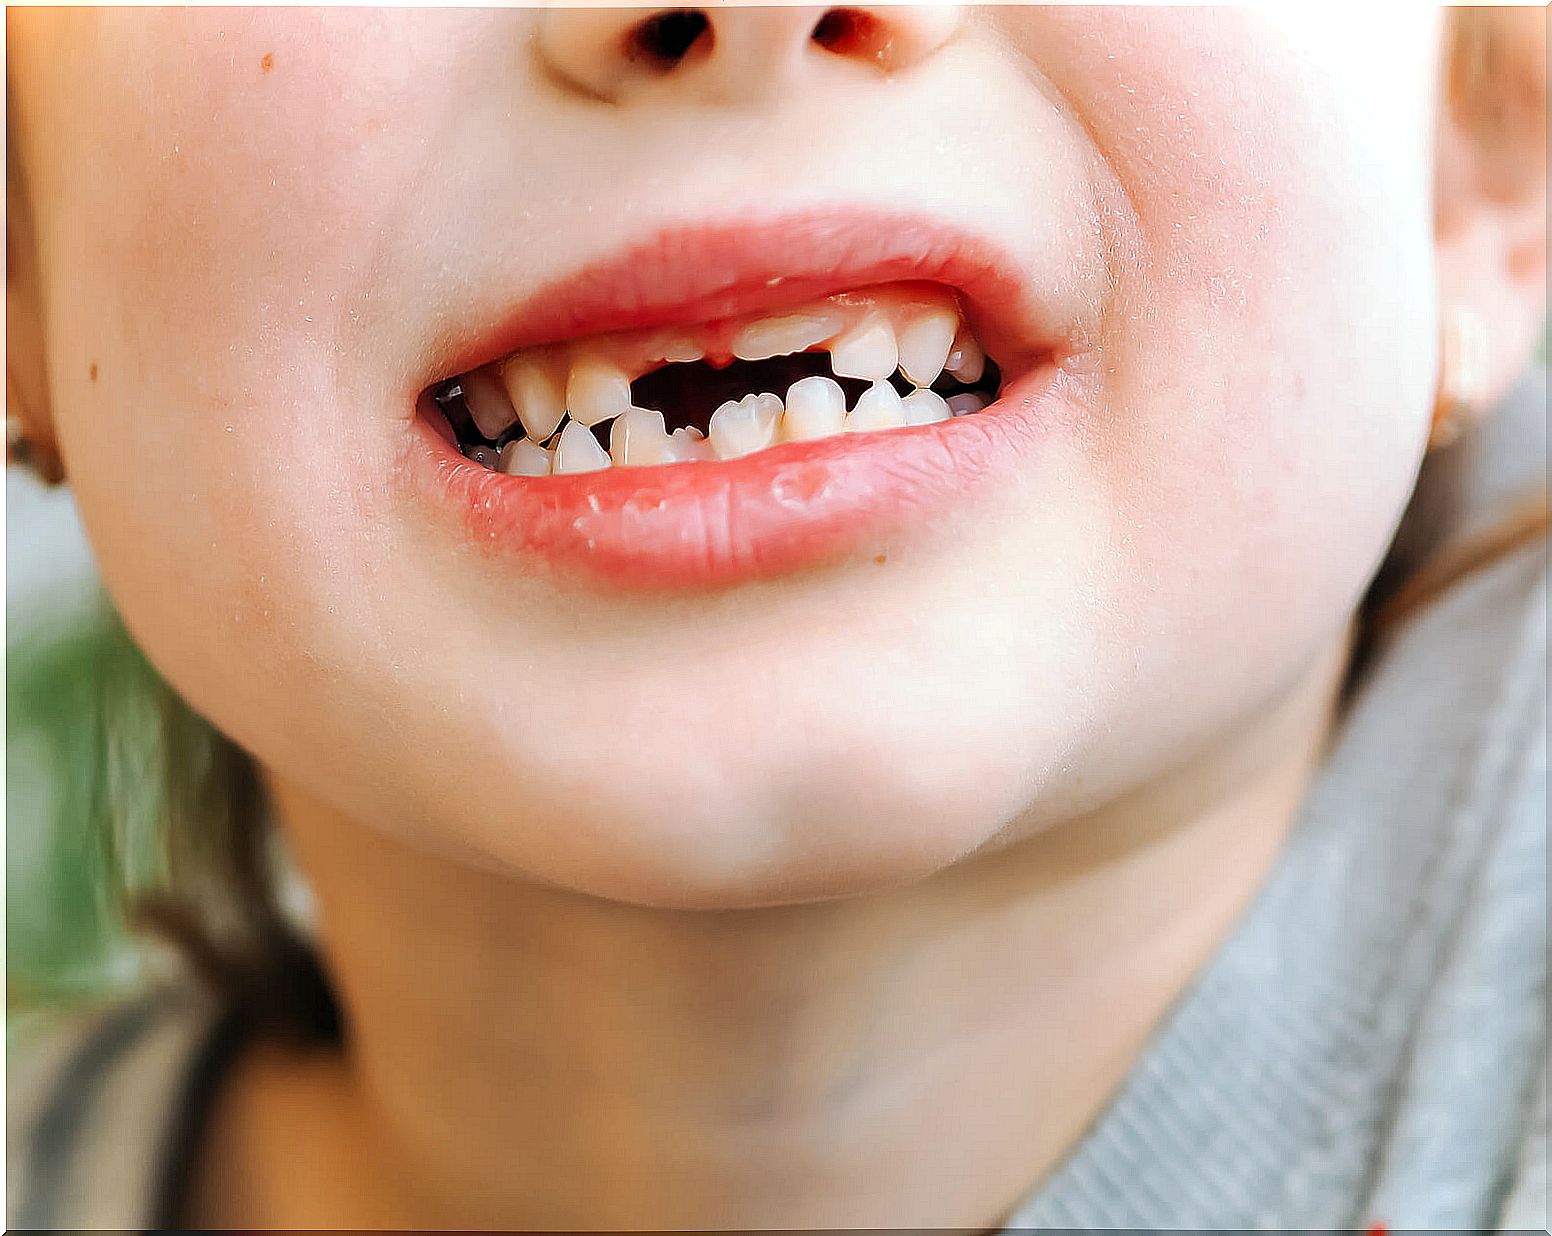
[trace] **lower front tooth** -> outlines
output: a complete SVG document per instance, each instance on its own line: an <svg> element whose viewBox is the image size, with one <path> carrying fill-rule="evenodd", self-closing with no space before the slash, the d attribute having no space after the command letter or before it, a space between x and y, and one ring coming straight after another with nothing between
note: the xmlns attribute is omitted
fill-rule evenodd
<svg viewBox="0 0 1552 1236"><path fill-rule="evenodd" d="M554 452L553 469L554 474L581 473L606 469L612 466L610 456L599 444L589 429L577 421L568 421L562 431Z"/></svg>
<svg viewBox="0 0 1552 1236"><path fill-rule="evenodd" d="M621 413L631 406L630 381L624 370L609 362L596 359L583 359L573 363L566 387L566 408L575 423L590 426Z"/></svg>
<svg viewBox="0 0 1552 1236"><path fill-rule="evenodd" d="M675 430L670 436L673 451L680 462L710 460L717 458L710 443L695 427L686 426Z"/></svg>
<svg viewBox="0 0 1552 1236"><path fill-rule="evenodd" d="M549 475L552 469L551 453L527 438L521 438L508 443L500 455L500 470L506 474L533 477Z"/></svg>
<svg viewBox="0 0 1552 1236"><path fill-rule="evenodd" d="M740 457L765 448L774 441L783 411L783 401L774 394L748 395L737 401L728 401L714 410L709 423L709 440L717 457L724 460Z"/></svg>
<svg viewBox="0 0 1552 1236"><path fill-rule="evenodd" d="M902 407L907 425L922 425L950 419L952 413L947 403L940 395L928 389L917 389L902 398Z"/></svg>
<svg viewBox="0 0 1552 1236"><path fill-rule="evenodd" d="M785 401L785 411L781 421L780 436L784 442L818 438L839 432L844 428L845 398L842 388L833 380L820 376L812 376L798 381L789 388Z"/></svg>
<svg viewBox="0 0 1552 1236"><path fill-rule="evenodd" d="M610 427L610 454L617 465L650 466L674 461L671 441L666 430L663 414L659 411L632 406L615 418Z"/></svg>
<svg viewBox="0 0 1552 1236"><path fill-rule="evenodd" d="M848 431L864 431L899 427L906 424L901 395L887 382L876 382L858 398L856 404L845 420L845 426Z"/></svg>

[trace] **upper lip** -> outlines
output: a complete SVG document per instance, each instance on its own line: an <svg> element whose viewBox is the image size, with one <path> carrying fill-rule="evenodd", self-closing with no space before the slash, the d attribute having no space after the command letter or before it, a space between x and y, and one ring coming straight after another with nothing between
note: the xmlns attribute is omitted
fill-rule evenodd
<svg viewBox="0 0 1552 1236"><path fill-rule="evenodd" d="M910 215L830 210L800 215L671 227L547 283L507 313L496 328L477 337L439 369L438 380L499 360L527 346L606 332L682 326L768 310L859 288L904 280L940 282L957 292L966 316L986 350L1006 366L1021 368L1037 359L1061 359L1070 347L1074 324L1063 320L1058 307L1043 302L1003 249L985 237L946 223Z"/></svg>

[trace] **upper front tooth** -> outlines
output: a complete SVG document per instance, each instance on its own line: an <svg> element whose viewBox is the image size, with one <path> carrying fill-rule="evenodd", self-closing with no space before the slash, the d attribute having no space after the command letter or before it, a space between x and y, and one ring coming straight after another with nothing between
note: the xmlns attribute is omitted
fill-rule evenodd
<svg viewBox="0 0 1552 1236"><path fill-rule="evenodd" d="M902 399L902 408L907 425L921 425L949 419L952 413L946 401L934 391L924 388L913 391Z"/></svg>
<svg viewBox="0 0 1552 1236"><path fill-rule="evenodd" d="M821 437L838 432L844 427L845 399L843 389L833 380L820 376L812 376L795 382L787 392L780 433L784 441L802 440Z"/></svg>
<svg viewBox="0 0 1552 1236"><path fill-rule="evenodd" d="M714 411L709 421L709 440L716 455L722 459L737 458L769 446L774 440L783 410L783 401L774 394L751 394L737 401L727 401Z"/></svg>
<svg viewBox="0 0 1552 1236"><path fill-rule="evenodd" d="M552 467L551 453L527 438L518 438L503 447L500 458L500 470L509 475L532 476L545 476L550 474Z"/></svg>
<svg viewBox="0 0 1552 1236"><path fill-rule="evenodd" d="M585 426L590 426L621 413L631 406L630 381L625 371L613 363L597 358L586 358L573 362L566 389L566 408L573 420Z"/></svg>
<svg viewBox="0 0 1552 1236"><path fill-rule="evenodd" d="M477 428L484 437L494 440L518 418L504 386L489 369L479 369L463 375L460 380L465 403Z"/></svg>
<svg viewBox="0 0 1552 1236"><path fill-rule="evenodd" d="M554 474L589 472L609 468L612 463L609 455L599 444L589 429L577 421L568 421L560 435L553 458L553 470Z"/></svg>
<svg viewBox="0 0 1552 1236"><path fill-rule="evenodd" d="M649 350L648 360L659 360L669 363L689 363L701 360L705 353L693 340L679 336L671 336L661 341Z"/></svg>
<svg viewBox="0 0 1552 1236"><path fill-rule="evenodd" d="M859 397L852 411L846 415L845 426L848 431L860 431L898 427L906 424L901 397L888 382L876 382Z"/></svg>
<svg viewBox="0 0 1552 1236"><path fill-rule="evenodd" d="M842 319L837 315L797 313L765 319L745 325L733 335L730 346L734 356L745 361L761 360L803 351L832 337L841 327Z"/></svg>
<svg viewBox="0 0 1552 1236"><path fill-rule="evenodd" d="M958 323L958 313L946 307L938 306L923 311L898 332L899 365L909 380L919 387L929 387L940 375L953 344Z"/></svg>
<svg viewBox="0 0 1552 1236"><path fill-rule="evenodd" d="M610 454L616 464L647 466L675 461L670 439L667 433L663 415L660 411L632 406L615 418L610 428Z"/></svg>
<svg viewBox="0 0 1552 1236"><path fill-rule="evenodd" d="M946 360L945 367L959 381L968 385L979 381L984 373L985 354L978 342L965 326L961 325Z"/></svg>
<svg viewBox="0 0 1552 1236"><path fill-rule="evenodd" d="M565 413L565 396L560 383L549 366L533 358L518 358L504 367L502 374L506 389L529 438L536 442L546 440L555 430Z"/></svg>
<svg viewBox="0 0 1552 1236"><path fill-rule="evenodd" d="M884 316L878 313L870 313L860 322L844 333L831 346L831 371L839 376L876 380L887 378L900 363L894 330Z"/></svg>

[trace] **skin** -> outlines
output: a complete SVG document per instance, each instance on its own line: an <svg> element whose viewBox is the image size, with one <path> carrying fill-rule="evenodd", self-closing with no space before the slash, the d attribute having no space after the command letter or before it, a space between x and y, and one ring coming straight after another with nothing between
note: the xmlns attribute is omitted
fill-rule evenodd
<svg viewBox="0 0 1552 1236"><path fill-rule="evenodd" d="M1236 11L879 9L900 49L883 69L806 43L818 10L715 10L712 53L665 77L611 51L633 17L613 12L105 11L11 13L11 400L40 440L57 442L110 592L139 643L180 693L255 756L321 912L321 942L352 1025L344 1055L300 1058L262 1047L247 1055L222 1097L195 1205L200 1218L232 1224L621 1227L992 1223L1070 1147L1266 875L1327 739L1352 616L1410 494L1433 416L1441 310L1467 304L1490 324L1489 398L1525 364L1544 304L1544 64L1527 53L1524 97L1490 136L1440 88L1441 23ZM1035 270L1055 269L1088 346L1082 405L1019 484L865 562L714 595L612 597L477 557L425 514L396 471L414 397L457 345L538 285L665 224L836 202L961 212Z"/></svg>

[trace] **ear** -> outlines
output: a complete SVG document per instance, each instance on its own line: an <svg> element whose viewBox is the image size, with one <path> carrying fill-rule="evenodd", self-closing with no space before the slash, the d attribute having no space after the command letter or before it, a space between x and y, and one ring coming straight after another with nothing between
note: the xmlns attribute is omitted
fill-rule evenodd
<svg viewBox="0 0 1552 1236"><path fill-rule="evenodd" d="M1493 403L1507 391L1533 356L1545 321L1547 264L1547 14L1545 8L1461 8L1447 9L1443 57L1436 176L1436 234L1441 306L1445 312L1465 309L1478 317L1486 331L1485 398Z"/></svg>
<svg viewBox="0 0 1552 1236"><path fill-rule="evenodd" d="M9 460L15 438L21 439L14 452L34 464L47 481L62 479L49 396L39 266L32 212L19 165L19 153L13 130L8 133L7 174L7 435Z"/></svg>

